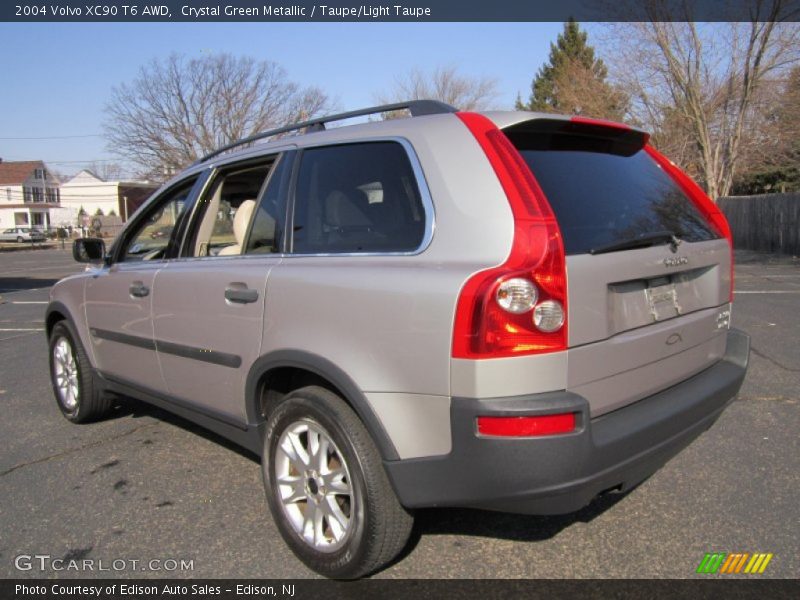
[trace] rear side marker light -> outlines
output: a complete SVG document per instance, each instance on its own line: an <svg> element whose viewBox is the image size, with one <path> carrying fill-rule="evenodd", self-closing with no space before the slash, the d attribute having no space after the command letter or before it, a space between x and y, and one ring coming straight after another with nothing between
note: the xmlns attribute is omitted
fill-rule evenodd
<svg viewBox="0 0 800 600"><path fill-rule="evenodd" d="M482 416L477 418L477 431L479 435L499 437L534 437L564 434L574 432L576 428L576 422L575 413L564 413L537 416L499 417Z"/></svg>

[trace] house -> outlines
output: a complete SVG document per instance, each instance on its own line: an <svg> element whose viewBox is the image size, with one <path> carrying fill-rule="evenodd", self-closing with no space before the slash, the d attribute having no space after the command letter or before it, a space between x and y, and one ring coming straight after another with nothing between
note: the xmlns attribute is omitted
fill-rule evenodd
<svg viewBox="0 0 800 600"><path fill-rule="evenodd" d="M61 206L70 210L74 221L82 208L87 216L97 215L99 210L104 216L117 215L124 221L158 188L157 184L135 181L104 180L89 170L83 170L61 185L60 190Z"/></svg>
<svg viewBox="0 0 800 600"><path fill-rule="evenodd" d="M57 226L66 215L62 209L60 201L59 182L46 167L43 161L4 161L0 158L0 225L2 229L21 226L34 227L44 230Z"/></svg>

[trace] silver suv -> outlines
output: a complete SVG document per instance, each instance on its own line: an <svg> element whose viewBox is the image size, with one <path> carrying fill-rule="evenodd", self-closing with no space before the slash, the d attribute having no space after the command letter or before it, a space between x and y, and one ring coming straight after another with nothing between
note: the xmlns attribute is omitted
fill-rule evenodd
<svg viewBox="0 0 800 600"><path fill-rule="evenodd" d="M259 134L209 155L166 184L132 218L107 253L101 240L76 240L74 257L96 265L54 286L46 319L54 393L65 417L78 424L104 415L114 394L140 398L200 424L260 454L268 504L285 542L310 568L329 577L352 578L370 573L390 562L407 543L415 508L448 506L541 514L574 512L604 493L630 491L711 425L737 394L748 366L749 338L730 327L732 292L732 241L725 217L688 177L650 146L646 133L617 123L524 112L464 113L434 101L418 101L341 114ZM411 116L325 129L332 121L402 110Z"/></svg>

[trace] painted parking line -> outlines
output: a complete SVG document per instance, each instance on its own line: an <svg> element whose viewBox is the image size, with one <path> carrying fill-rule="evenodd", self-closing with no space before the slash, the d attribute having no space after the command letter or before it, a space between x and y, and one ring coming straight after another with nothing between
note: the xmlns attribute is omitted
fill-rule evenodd
<svg viewBox="0 0 800 600"><path fill-rule="evenodd" d="M733 293L738 294L800 294L800 290L737 290Z"/></svg>
<svg viewBox="0 0 800 600"><path fill-rule="evenodd" d="M50 302L46 301L11 301L11 304L19 305L36 304L47 304Z"/></svg>
<svg viewBox="0 0 800 600"><path fill-rule="evenodd" d="M0 332L25 332L44 331L44 328L0 328Z"/></svg>

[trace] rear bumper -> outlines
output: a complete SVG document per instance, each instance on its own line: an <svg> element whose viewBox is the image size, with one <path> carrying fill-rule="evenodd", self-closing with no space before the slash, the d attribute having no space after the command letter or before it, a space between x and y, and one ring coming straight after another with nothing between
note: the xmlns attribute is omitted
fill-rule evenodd
<svg viewBox="0 0 800 600"><path fill-rule="evenodd" d="M577 511L605 491L626 491L644 480L713 424L739 391L747 369L749 354L749 337L741 331L731 330L728 334L726 353L722 360L704 371L668 389L595 419L590 419L588 403L583 397L565 391L510 398L482 399L453 398L451 406L452 450L447 456L384 462L386 470L402 504L410 508L441 506L469 507L529 514L560 514ZM476 417L550 414L570 411L578 413L578 427L574 433L540 438L509 439L478 437L475 432Z"/></svg>

